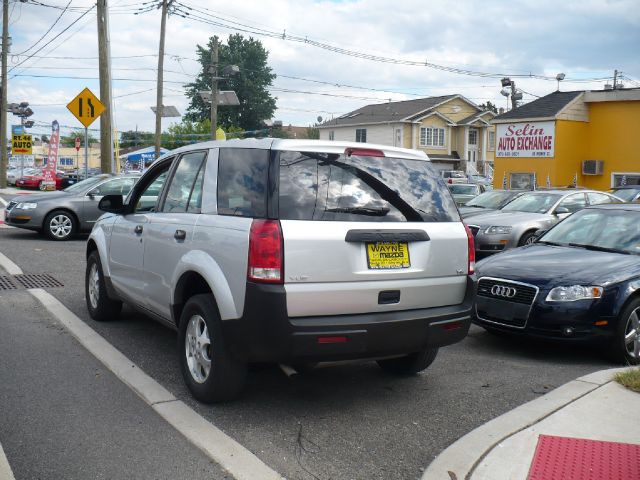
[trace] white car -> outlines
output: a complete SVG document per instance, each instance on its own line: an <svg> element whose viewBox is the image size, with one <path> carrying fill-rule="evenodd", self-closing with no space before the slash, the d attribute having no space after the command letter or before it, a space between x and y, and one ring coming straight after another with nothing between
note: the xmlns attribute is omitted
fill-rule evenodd
<svg viewBox="0 0 640 480"><path fill-rule="evenodd" d="M265 139L203 143L180 148L156 161L144 174L123 203L121 196L104 196L99 208L112 213L100 217L87 243L86 300L91 318L102 321L117 317L124 302L177 329L180 365L184 379L195 398L205 402L228 400L240 394L249 362L276 362L299 368L325 361L372 358L385 370L403 374L420 372L434 361L438 348L461 340L468 332L475 278L473 239L461 220L452 198L423 152L358 143Z"/></svg>

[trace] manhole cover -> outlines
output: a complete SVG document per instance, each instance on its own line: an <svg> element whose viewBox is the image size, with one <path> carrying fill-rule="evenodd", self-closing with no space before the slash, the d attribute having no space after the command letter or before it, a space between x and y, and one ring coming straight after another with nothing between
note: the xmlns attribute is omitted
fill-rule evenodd
<svg viewBox="0 0 640 480"><path fill-rule="evenodd" d="M46 274L21 274L17 275L14 275L14 279L19 283L26 289L39 288L46 288L63 287L64 285L56 279L50 275Z"/></svg>
<svg viewBox="0 0 640 480"><path fill-rule="evenodd" d="M0 290L13 290L18 288L13 282L10 276L0 276Z"/></svg>

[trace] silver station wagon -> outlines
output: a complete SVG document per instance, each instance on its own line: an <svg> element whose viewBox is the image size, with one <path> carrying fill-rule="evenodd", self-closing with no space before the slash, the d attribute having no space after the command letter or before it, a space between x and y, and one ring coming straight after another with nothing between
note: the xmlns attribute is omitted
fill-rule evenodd
<svg viewBox="0 0 640 480"><path fill-rule="evenodd" d="M157 160L141 178L123 203L121 196L104 196L99 205L106 213L96 224L87 243L86 300L91 317L102 322L117 317L123 301L178 330L179 359L184 380L195 398L205 402L230 400L241 392L250 362L276 362L301 370L323 361L373 359L386 371L409 375L426 369L435 358L438 348L461 340L467 334L475 285L473 238L462 222L446 185L423 153L405 149L357 143L265 139L202 143L178 149Z"/></svg>

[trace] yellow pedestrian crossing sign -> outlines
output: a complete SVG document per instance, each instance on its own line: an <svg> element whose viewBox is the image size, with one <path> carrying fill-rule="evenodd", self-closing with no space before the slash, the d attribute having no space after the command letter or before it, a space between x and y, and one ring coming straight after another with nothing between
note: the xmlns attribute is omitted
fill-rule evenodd
<svg viewBox="0 0 640 480"><path fill-rule="evenodd" d="M87 88L86 88L76 96L67 106L68 109L87 129L91 123L105 111L105 107L95 95Z"/></svg>

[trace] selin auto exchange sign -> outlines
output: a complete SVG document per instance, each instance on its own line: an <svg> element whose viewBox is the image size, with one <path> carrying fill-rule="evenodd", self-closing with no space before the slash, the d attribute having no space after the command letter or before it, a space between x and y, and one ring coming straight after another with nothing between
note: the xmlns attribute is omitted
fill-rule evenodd
<svg viewBox="0 0 640 480"><path fill-rule="evenodd" d="M555 121L547 121L545 122L529 122L497 125L496 152L496 157L554 157Z"/></svg>

